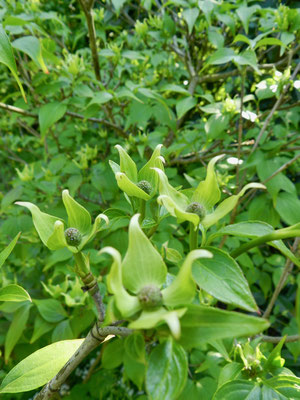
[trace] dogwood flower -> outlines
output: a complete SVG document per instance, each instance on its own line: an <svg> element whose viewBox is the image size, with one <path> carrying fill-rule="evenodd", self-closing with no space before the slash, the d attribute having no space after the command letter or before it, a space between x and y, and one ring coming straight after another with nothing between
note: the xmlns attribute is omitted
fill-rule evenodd
<svg viewBox="0 0 300 400"><path fill-rule="evenodd" d="M33 223L42 242L51 250L56 250L66 247L74 253L79 252L85 245L89 241L94 237L96 233L102 230L101 221L103 219L107 225L109 221L106 215L100 213L96 218L94 224L91 223L91 217L88 211L71 197L68 190L64 190L62 193L62 198L68 217L68 225L62 219L43 212L34 204L29 202L16 202L15 204L28 208L32 215Z"/></svg>
<svg viewBox="0 0 300 400"><path fill-rule="evenodd" d="M177 217L178 222L190 221L196 230L200 223L206 230L216 223L233 209L237 203L240 197L242 197L247 190L251 188L256 188L265 189L265 186L260 183L250 183L244 186L240 192L227 198L223 201L214 209L214 207L220 200L221 194L214 169L215 163L225 155L219 155L210 160L208 164L206 177L205 180L200 182L197 187L181 191L175 189L169 184L167 176L161 169L155 168L154 169L159 177L159 196L157 200L159 204L164 206L172 216Z"/></svg>
<svg viewBox="0 0 300 400"><path fill-rule="evenodd" d="M166 287L167 268L160 254L154 247L139 225L139 214L135 214L131 219L129 227L129 242L127 251L123 261L119 252L111 247L105 247L99 252L111 254L113 261L107 280L108 291L114 295L114 303L123 318L128 318L132 320L128 327L134 329L150 329L161 323L166 322L175 338L180 337L180 326L179 319L188 310L185 306L193 301L196 291L196 284L192 275L192 263L199 258L211 258L212 254L206 250L193 250L187 256L179 272L170 285Z"/></svg>
<svg viewBox="0 0 300 400"><path fill-rule="evenodd" d="M120 158L120 165L110 160L109 163L115 175L119 188L129 196L133 196L147 201L154 196L157 190L158 182L158 178L156 174L153 170L154 167L163 170L163 165L164 159L160 154L162 144L156 145L156 147L149 161L138 171L135 163L127 153L120 145L116 145Z"/></svg>

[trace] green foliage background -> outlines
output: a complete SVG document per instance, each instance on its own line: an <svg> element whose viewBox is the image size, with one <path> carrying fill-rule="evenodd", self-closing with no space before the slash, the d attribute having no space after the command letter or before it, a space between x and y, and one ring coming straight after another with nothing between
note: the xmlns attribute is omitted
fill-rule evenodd
<svg viewBox="0 0 300 400"><path fill-rule="evenodd" d="M103 281L108 269L107 258L97 253L103 246L114 246L124 255L127 248L127 232L131 209L118 187L107 160L119 161L115 145L121 143L140 168L158 143L164 143L163 154L166 160L166 172L173 187L195 187L205 176L207 162L216 155L225 154L217 169L220 187L232 194L251 181L266 182L267 191L253 191L232 214L219 222L217 228L229 223L261 219L277 229L300 222L299 179L299 75L296 69L299 64L300 2L262 1L132 1L116 0L95 2L93 11L100 72L95 74L85 15L77 1L0 0L0 21L13 47L18 73L26 94L26 103L14 78L5 65L0 64L0 162L0 240L1 250L21 230L22 236L0 275L0 285L18 283L26 289L34 300L32 304L2 302L0 306L1 377L26 356L54 341L82 337L95 319L94 306L87 294L82 294L81 285L73 270L72 254L65 249L52 252L42 246L28 213L13 204L18 200L35 202L45 212L65 218L60 192L66 188L94 217L105 210L112 222L110 227L89 244L92 272L98 277L102 294L106 295ZM83 384L92 359L78 369L66 388L66 399L77 399L81 396L105 399L146 398L142 384L133 371L119 367L126 357L126 351L114 341L106 347L115 346L89 380ZM265 310L286 263L284 256L266 245L237 258L260 309ZM204 345L190 352L189 363L195 374L188 382L180 398L211 398L216 388L216 383L227 350ZM272 326L269 334L277 336L298 334L296 309L297 272L295 267L277 301L270 319ZM176 257L181 257L189 246L184 227L178 226L172 216L163 221L152 240L162 252L171 270L176 268ZM297 375L299 371L300 343L286 344L282 353L288 367ZM237 248L242 240L229 236L222 245L228 252ZM4 399L28 399L27 394L3 395ZM214 304L215 300L204 292L202 302ZM240 165L230 164L229 156L244 160ZM264 344L269 353L273 345Z"/></svg>

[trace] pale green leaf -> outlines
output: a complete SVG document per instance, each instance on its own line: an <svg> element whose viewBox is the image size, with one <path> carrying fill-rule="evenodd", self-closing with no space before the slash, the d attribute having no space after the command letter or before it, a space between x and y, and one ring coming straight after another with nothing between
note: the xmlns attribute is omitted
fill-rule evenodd
<svg viewBox="0 0 300 400"><path fill-rule="evenodd" d="M150 355L146 377L146 389L150 399L153 400L173 400L177 398L184 388L186 382L188 370L188 363L186 354L181 346L170 338L163 343L160 344L153 349Z"/></svg>
<svg viewBox="0 0 300 400"><path fill-rule="evenodd" d="M43 70L44 73L48 74L49 72L45 64L42 54L42 50L40 40L33 36L26 36L16 39L13 43L12 41L12 46L17 49L27 54L37 65L39 67Z"/></svg>
<svg viewBox="0 0 300 400"><path fill-rule="evenodd" d="M116 147L119 153L120 159L120 172L125 173L130 180L136 183L137 183L137 176L138 176L137 172L137 168L135 163L127 153L120 145L116 145L115 147Z"/></svg>
<svg viewBox="0 0 300 400"><path fill-rule="evenodd" d="M239 7L236 12L242 22L245 31L247 35L248 33L249 22L251 17L260 7L259 5L254 5L250 7L245 6L247 5L243 5Z"/></svg>
<svg viewBox="0 0 300 400"><path fill-rule="evenodd" d="M0 389L0 393L18 393L32 390L42 386L52 379L72 356L85 339L76 339L57 342L42 348L38 350L23 360L13 368L3 380Z"/></svg>
<svg viewBox="0 0 300 400"><path fill-rule="evenodd" d="M201 250L194 250L189 253L180 269L179 273L173 281L170 286L163 290L162 293L165 305L172 307L189 303L194 299L196 286L194 280L192 276L192 266L194 261L199 258L210 258L214 255L208 251L199 249Z"/></svg>
<svg viewBox="0 0 300 400"><path fill-rule="evenodd" d="M6 334L5 339L5 361L7 362L13 349L17 343L21 336L26 326L28 320L31 303L26 303L18 309L14 314L13 319Z"/></svg>
<svg viewBox="0 0 300 400"><path fill-rule="evenodd" d="M62 191L62 196L63 202L65 206L68 216L68 226L74 228L78 229L82 235L88 234L91 229L91 217L88 211L76 201L69 195L69 191L67 189Z"/></svg>
<svg viewBox="0 0 300 400"><path fill-rule="evenodd" d="M207 248L212 254L214 258L207 258L199 260L193 265L193 276L199 287L222 302L232 304L249 311L257 311L257 306L250 290L248 283L236 261L225 252L219 249L212 247Z"/></svg>
<svg viewBox="0 0 300 400"><path fill-rule="evenodd" d="M40 107L39 112L39 116L38 114L41 135L43 138L51 126L63 117L68 107L64 104L59 102L52 102L54 103L49 103L44 105Z"/></svg>
<svg viewBox="0 0 300 400"><path fill-rule="evenodd" d="M249 49L239 54L234 57L234 60L237 65L237 66L242 65L248 65L252 67L258 74L261 74L260 70L258 68L256 55L254 51L250 49Z"/></svg>
<svg viewBox="0 0 300 400"><path fill-rule="evenodd" d="M143 311L137 320L130 323L128 327L132 329L150 329L154 327L163 323L167 324L173 336L178 339L180 337L181 331L179 319L183 316L186 311L186 308L183 308L172 311L167 311L162 307L157 310L153 311Z"/></svg>
<svg viewBox="0 0 300 400"><path fill-rule="evenodd" d="M129 196L133 196L142 199L146 201L150 199L151 197L145 191L140 188L128 178L126 174L121 172L119 172L115 174L115 175L119 188L123 191Z"/></svg>
<svg viewBox="0 0 300 400"><path fill-rule="evenodd" d="M55 299L44 299L42 300L34 300L39 312L44 319L48 322L52 323L56 323L61 321L67 317L67 314L63 307L59 301Z"/></svg>
<svg viewBox="0 0 300 400"><path fill-rule="evenodd" d="M207 229L216 223L233 209L237 203L240 197L242 197L246 191L247 190L251 188L265 189L265 186L259 183L252 183L248 184L236 195L231 196L218 205L214 212L205 216L204 220L202 222L203 226Z"/></svg>
<svg viewBox="0 0 300 400"><path fill-rule="evenodd" d="M158 144L160 145L157 145L151 157L148 162L144 165L138 173L138 179L139 181L144 180L148 181L152 186L153 190L152 191L153 194L156 193L158 184L158 178L157 173L152 169L154 168L158 168L162 170L164 169L163 166L163 162L164 160L160 153L162 145L163 144Z"/></svg>
<svg viewBox="0 0 300 400"><path fill-rule="evenodd" d="M224 155L220 155L211 159L208 164L206 176L205 180L200 182L195 191L192 197L192 202L197 202L201 204L209 211L220 199L221 195L216 175L214 168L216 162L220 159L224 157Z"/></svg>
<svg viewBox="0 0 300 400"><path fill-rule="evenodd" d="M47 241L47 247L51 250L57 250L62 248L68 246L65 237L64 230L65 232L64 223L60 221L56 221L53 228L53 232L52 234Z"/></svg>
<svg viewBox="0 0 300 400"><path fill-rule="evenodd" d="M32 215L33 222L36 229L42 242L47 246L47 242L53 233L54 229L54 225L57 220L63 221L59 218L53 216L42 212L40 210L37 206L32 203L28 202L16 202L15 204L25 207L29 209Z"/></svg>
<svg viewBox="0 0 300 400"><path fill-rule="evenodd" d="M140 227L138 222L139 214L135 214L131 219L129 227L129 240L128 249L122 264L122 277L124 285L130 292L137 294L144 286L153 285L160 287L165 282L167 271L167 269L160 254L153 246L151 242L144 233Z"/></svg>
<svg viewBox="0 0 300 400"><path fill-rule="evenodd" d="M169 197L165 195L160 195L157 200L159 204L164 206L169 212L172 215L176 217L179 223L186 221L192 222L196 230L199 224L200 220L199 216L197 214L193 213L187 212L183 209Z"/></svg>
<svg viewBox="0 0 300 400"><path fill-rule="evenodd" d="M0 269L4 263L11 253L15 246L21 234L21 232L19 232L9 244L9 245L5 247L5 248L0 254Z"/></svg>
<svg viewBox="0 0 300 400"><path fill-rule="evenodd" d="M25 300L31 301L31 298L27 291L20 286L19 286L15 284L11 284L9 285L4 287L0 289L0 301L5 301L20 302L27 301Z"/></svg>
<svg viewBox="0 0 300 400"><path fill-rule="evenodd" d="M115 249L111 247L104 247L98 254L107 253L113 257L113 263L111 267L110 271L107 277L107 285L109 292L115 294L115 302L117 307L121 313L124 317L128 317L134 314L141 309L139 302L137 297L130 295L125 289L123 285L122 279L122 275L121 258L120 253Z"/></svg>
<svg viewBox="0 0 300 400"><path fill-rule="evenodd" d="M23 87L19 78L18 75L15 59L14 57L12 48L8 38L2 26L0 26L0 63L2 63L7 66L13 75L20 89L20 90L25 102L27 102L26 96Z"/></svg>

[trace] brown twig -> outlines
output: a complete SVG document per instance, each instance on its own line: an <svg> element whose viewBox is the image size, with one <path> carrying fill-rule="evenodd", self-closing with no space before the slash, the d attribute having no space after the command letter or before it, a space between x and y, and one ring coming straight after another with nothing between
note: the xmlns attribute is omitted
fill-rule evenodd
<svg viewBox="0 0 300 400"><path fill-rule="evenodd" d="M280 342L283 338L283 336L276 337L264 335L261 335L256 337L260 337L263 342L275 343L273 344L275 344ZM300 340L300 335L289 335L291 336L287 336L285 340L285 343L290 343L295 342Z"/></svg>
<svg viewBox="0 0 300 400"><path fill-rule="evenodd" d="M290 259L287 259L285 266L278 283L273 294L269 303L262 317L266 319L268 319L270 315L274 305L288 277L292 270L294 265ZM293 252L296 252L299 244L300 243L300 239L298 236L294 241L292 249Z"/></svg>

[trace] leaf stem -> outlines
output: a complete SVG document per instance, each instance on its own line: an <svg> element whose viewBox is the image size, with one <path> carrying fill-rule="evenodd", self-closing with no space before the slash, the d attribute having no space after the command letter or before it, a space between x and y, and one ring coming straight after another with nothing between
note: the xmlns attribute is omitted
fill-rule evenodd
<svg viewBox="0 0 300 400"><path fill-rule="evenodd" d="M140 204L139 208L140 218L141 224L145 218L146 212L146 201L142 199L140 199Z"/></svg>
<svg viewBox="0 0 300 400"><path fill-rule="evenodd" d="M263 236L262 236L252 240L251 241L244 244L235 250L230 253L231 257L235 258L247 251L262 244L264 244L271 241L289 238L295 237L300 235L300 230L296 230L286 231L279 230Z"/></svg>
<svg viewBox="0 0 300 400"><path fill-rule="evenodd" d="M189 224L189 241L190 251L197 249L198 245L198 234L199 228L198 225L196 231L194 228L194 225L191 221Z"/></svg>

